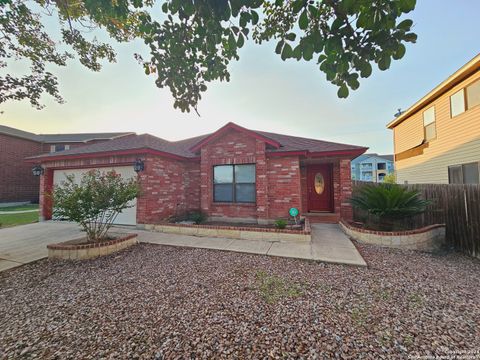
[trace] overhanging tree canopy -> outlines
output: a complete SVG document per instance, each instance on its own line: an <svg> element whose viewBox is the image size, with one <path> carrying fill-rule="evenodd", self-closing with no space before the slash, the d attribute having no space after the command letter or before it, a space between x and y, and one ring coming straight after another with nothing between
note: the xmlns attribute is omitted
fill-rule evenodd
<svg viewBox="0 0 480 360"><path fill-rule="evenodd" d="M267 41L275 41L277 54L284 60L291 59L316 62L329 81L338 87L338 97L347 97L350 89L355 90L360 86L359 77L370 77L373 63L381 70L389 69L392 60L401 59L405 53L405 43L416 41L417 36L411 30L413 22L409 19L403 19L402 15L414 10L416 0L279 0L273 1L251 0L171 0L167 1L143 0L0 0L0 101L29 99L33 106L41 108L40 96L45 92L61 102L57 78L46 69L48 64L63 66L76 54L83 65L94 71L100 70L102 60L115 62L115 52L111 45L90 39L90 32L103 28L114 41L125 42L141 37L149 50L151 56L147 59L135 55L147 74L155 74L157 87L168 87L174 98L174 107L185 111L196 110L202 93L207 90L207 83L216 80L229 81L230 76L228 66L231 61L239 59L238 51L248 40L260 44ZM30 71L25 76L10 74L7 65L12 59L29 61ZM58 18L62 38L54 40L41 21L49 16ZM67 45L74 51L61 51L59 45Z"/></svg>

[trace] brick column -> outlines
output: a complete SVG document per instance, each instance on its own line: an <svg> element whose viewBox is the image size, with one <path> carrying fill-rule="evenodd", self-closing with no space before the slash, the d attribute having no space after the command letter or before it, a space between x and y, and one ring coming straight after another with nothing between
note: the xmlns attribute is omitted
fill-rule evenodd
<svg viewBox="0 0 480 360"><path fill-rule="evenodd" d="M268 190L267 167L267 162L265 148L265 143L261 141L257 140L256 143L256 150L255 154L256 162L256 195L257 215L257 219L258 223L266 223L268 218Z"/></svg>
<svg viewBox="0 0 480 360"><path fill-rule="evenodd" d="M351 167L350 160L348 159L341 159L339 164L340 170L340 205L341 207L340 211L340 215L341 219L349 220L353 220L353 213L351 205L349 201L352 195Z"/></svg>
<svg viewBox="0 0 480 360"><path fill-rule="evenodd" d="M208 214L210 209L211 198L211 194L213 190L212 175L213 168L210 165L208 150L208 147L202 147L201 152L200 175L200 209Z"/></svg>
<svg viewBox="0 0 480 360"><path fill-rule="evenodd" d="M52 216L53 204L51 197L51 193L53 189L53 170L46 168L43 175L40 178L40 183L39 206L39 221L51 220Z"/></svg>

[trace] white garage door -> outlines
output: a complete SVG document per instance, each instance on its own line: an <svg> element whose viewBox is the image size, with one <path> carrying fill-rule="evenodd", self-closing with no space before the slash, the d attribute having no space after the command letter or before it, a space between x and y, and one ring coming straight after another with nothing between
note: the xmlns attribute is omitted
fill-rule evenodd
<svg viewBox="0 0 480 360"><path fill-rule="evenodd" d="M137 202L135 198L130 204L133 206L122 211L117 217L114 223L116 224L129 225L136 225L136 204ZM54 185L61 184L61 182L65 180L67 175L73 174L75 177L75 182L79 183L83 175L91 169L79 169L57 170L54 171ZM133 169L133 166L125 166L123 167L107 167L97 168L102 172L106 172L112 170L114 170L123 177L127 179L136 177L136 174Z"/></svg>

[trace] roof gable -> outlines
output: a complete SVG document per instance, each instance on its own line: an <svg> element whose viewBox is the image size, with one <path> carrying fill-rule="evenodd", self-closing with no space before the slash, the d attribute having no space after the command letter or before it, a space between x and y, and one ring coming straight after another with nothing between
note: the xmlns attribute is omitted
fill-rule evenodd
<svg viewBox="0 0 480 360"><path fill-rule="evenodd" d="M202 147L211 142L223 136L226 132L230 130L234 130L245 134L259 140L263 141L267 144L277 149L282 145L279 142L265 136L258 132L244 128L232 122L229 122L224 126L213 133L205 137L190 148L189 150L195 153L199 151Z"/></svg>

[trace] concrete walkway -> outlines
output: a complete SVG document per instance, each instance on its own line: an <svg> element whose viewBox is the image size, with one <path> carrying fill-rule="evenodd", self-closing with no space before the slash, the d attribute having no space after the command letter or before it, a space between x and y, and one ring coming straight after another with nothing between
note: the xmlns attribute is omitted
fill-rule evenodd
<svg viewBox="0 0 480 360"><path fill-rule="evenodd" d="M132 227L115 227L111 229L121 232L137 233L139 241L154 244L212 249L284 257L304 259L350 265L366 266L365 262L352 243L340 229L339 225L331 224L313 224L312 229L312 243L241 240L221 238L198 237L185 235L170 234L139 230ZM76 239L84 235L75 224L66 222L42 222L8 228L0 229L0 271L5 270L44 258L48 254L46 245Z"/></svg>
<svg viewBox="0 0 480 360"><path fill-rule="evenodd" d="M312 224L312 254L315 260L327 262L364 266L368 266L356 248L350 240L341 229L338 224Z"/></svg>
<svg viewBox="0 0 480 360"><path fill-rule="evenodd" d="M314 224L312 227L312 243L294 242L278 242L230 239L222 238L198 237L186 235L182 235L125 229L128 232L134 232L138 233L138 238L141 242L164 245L201 248L240 252L283 257L303 259L333 263L363 266L368 266L356 248L345 234L341 230L337 224Z"/></svg>

